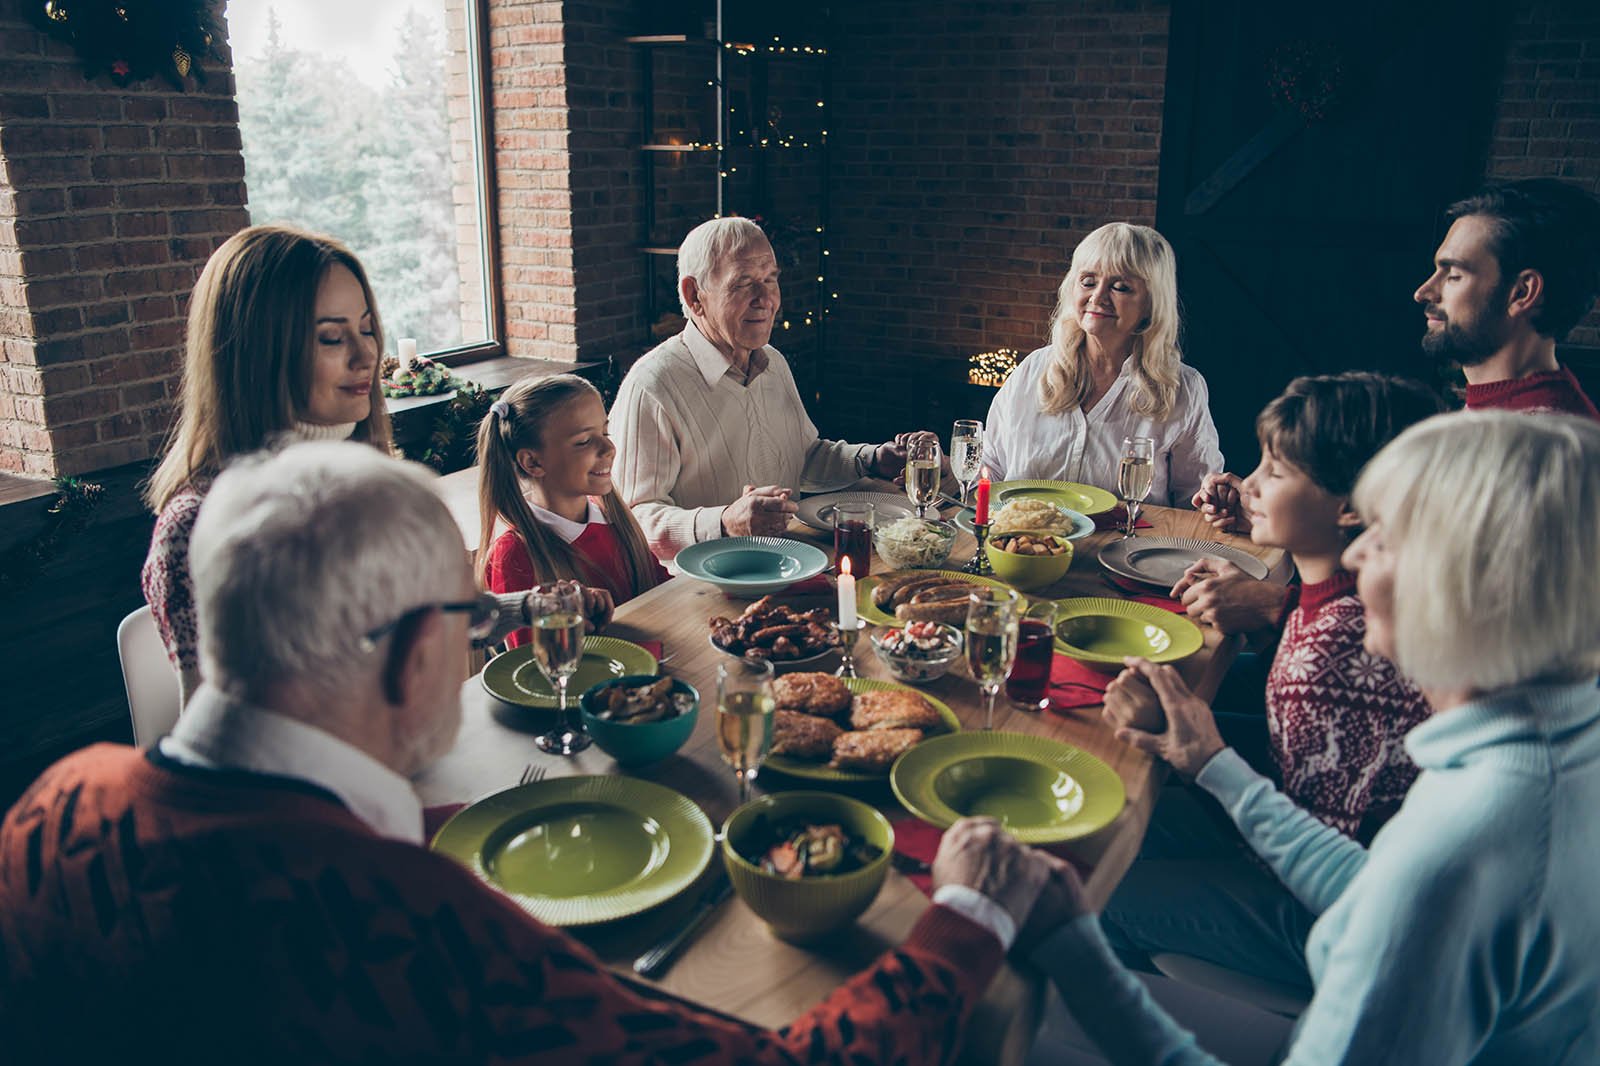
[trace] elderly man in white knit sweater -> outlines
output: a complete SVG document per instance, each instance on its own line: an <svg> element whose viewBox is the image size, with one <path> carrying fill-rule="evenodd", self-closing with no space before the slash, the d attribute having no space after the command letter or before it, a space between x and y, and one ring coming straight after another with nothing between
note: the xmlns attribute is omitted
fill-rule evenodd
<svg viewBox="0 0 1600 1066"><path fill-rule="evenodd" d="M618 449L613 476L658 557L668 561L687 545L724 536L780 534L797 508L791 497L796 487L814 491L840 488L868 474L891 478L903 470L907 434L880 446L822 440L806 412L785 359L768 342L781 305L778 263L760 226L744 218L719 218L696 227L682 243L678 263L680 301L689 321L684 330L640 359L624 379L610 417Z"/></svg>

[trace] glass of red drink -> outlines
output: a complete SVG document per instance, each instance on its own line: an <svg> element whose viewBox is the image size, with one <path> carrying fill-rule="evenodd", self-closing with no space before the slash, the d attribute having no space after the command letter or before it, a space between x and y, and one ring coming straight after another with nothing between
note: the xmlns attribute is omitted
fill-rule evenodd
<svg viewBox="0 0 1600 1066"><path fill-rule="evenodd" d="M1048 690L1054 646L1056 606L1050 601L1040 601L1030 606L1020 620L1016 657L1006 680L1006 696L1019 708L1029 710L1043 710L1049 708Z"/></svg>
<svg viewBox="0 0 1600 1066"><path fill-rule="evenodd" d="M875 506L868 502L841 502L833 506L833 520L835 556L835 568L839 570L842 557L850 558L850 572L858 579L869 576L872 551L872 537L875 520Z"/></svg>

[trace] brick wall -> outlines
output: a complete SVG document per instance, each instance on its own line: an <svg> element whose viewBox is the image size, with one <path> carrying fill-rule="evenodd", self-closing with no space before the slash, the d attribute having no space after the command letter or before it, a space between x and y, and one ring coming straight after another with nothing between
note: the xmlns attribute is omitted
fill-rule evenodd
<svg viewBox="0 0 1600 1066"><path fill-rule="evenodd" d="M973 353L1000 347L1030 351L1044 342L1055 293L1077 239L1106 220L1154 221L1169 6L1159 0L1094 0L1072 5L1036 1L976 6L951 0L886 0L835 9L832 151L832 310L824 375L827 404L817 412L825 432L854 436L944 422L949 417L982 416L991 393L965 390L966 359Z"/></svg>
<svg viewBox="0 0 1600 1066"><path fill-rule="evenodd" d="M232 74L207 59L209 82L182 94L158 81L123 89L103 77L86 81L74 51L27 22L23 0L0 0L0 319L0 470L43 476L88 472L144 459L154 454L167 428L179 364L187 293L215 246L247 222Z"/></svg>
<svg viewBox="0 0 1600 1066"><path fill-rule="evenodd" d="M1522 6L1511 25L1504 77L1493 127L1487 169L1488 177L1512 179L1545 175L1571 180L1600 196L1600 10L1585 0L1539 0ZM1570 345L1600 350L1600 311L1593 311L1570 337Z"/></svg>
<svg viewBox="0 0 1600 1066"><path fill-rule="evenodd" d="M450 121L450 149L457 269L460 280L458 296L463 337L478 338L492 336L492 325L485 320L484 277L480 254L479 214L480 186L476 155L476 111L474 78L470 58L478 47L478 35L469 33L465 6L452 5L445 10L447 107Z"/></svg>
<svg viewBox="0 0 1600 1066"><path fill-rule="evenodd" d="M577 358L584 360L638 354L644 329L645 261L637 250L642 234L642 169L639 162L642 125L640 110L638 48L623 41L634 29L635 5L628 0L589 0L564 4L565 26L566 96L571 121L568 134Z"/></svg>

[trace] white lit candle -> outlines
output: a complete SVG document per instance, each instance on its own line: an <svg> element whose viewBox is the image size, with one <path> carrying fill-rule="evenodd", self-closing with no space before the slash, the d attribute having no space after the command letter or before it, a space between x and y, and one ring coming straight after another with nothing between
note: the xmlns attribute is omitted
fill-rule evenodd
<svg viewBox="0 0 1600 1066"><path fill-rule="evenodd" d="M397 343L397 352L401 368L411 370L417 356L417 341L413 338L400 338Z"/></svg>
<svg viewBox="0 0 1600 1066"><path fill-rule="evenodd" d="M842 554L839 561L840 573L838 580L838 611L840 629L852 632L858 625L856 602L856 581L850 571L850 558Z"/></svg>

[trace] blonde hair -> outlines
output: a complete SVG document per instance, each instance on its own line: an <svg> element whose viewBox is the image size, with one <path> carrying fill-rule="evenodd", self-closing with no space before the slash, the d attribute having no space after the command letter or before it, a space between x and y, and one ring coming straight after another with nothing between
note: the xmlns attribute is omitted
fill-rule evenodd
<svg viewBox="0 0 1600 1066"><path fill-rule="evenodd" d="M229 458L258 450L293 425L308 403L313 373L316 294L327 269L337 263L347 267L360 283L372 317L376 346L381 353L384 341L373 293L360 261L345 245L333 239L285 226L250 226L231 237L214 252L201 273L190 300L179 411L160 462L146 487L146 503L159 513L177 492L217 473ZM357 425L353 438L391 452L391 428L377 372L373 374L369 417Z"/></svg>
<svg viewBox="0 0 1600 1066"><path fill-rule="evenodd" d="M1600 572L1592 564L1600 555L1600 425L1576 416L1485 411L1438 415L1409 428L1375 456L1355 485L1354 505L1395 553L1394 620L1396 666L1422 687L1491 691L1516 684L1578 680L1600 671L1600 631L1594 624L1594 604L1600 601Z"/></svg>
<svg viewBox="0 0 1600 1066"><path fill-rule="evenodd" d="M503 520L524 543L540 581L575 579L591 585L597 583L588 560L537 520L525 498L517 455L519 449L542 449L544 429L550 417L562 407L582 397L601 398L593 384L573 374L547 377L521 379L505 391L480 424L477 441L481 530L477 556L478 577L484 581L497 520ZM656 584L655 563L641 527L615 490L601 498L601 510L621 541L627 570L636 594Z"/></svg>
<svg viewBox="0 0 1600 1066"><path fill-rule="evenodd" d="M1170 417L1177 398L1181 358L1178 337L1180 323L1174 253L1165 238L1150 228L1116 221L1094 230L1075 248L1068 272L1060 285L1052 323L1050 361L1039 386L1042 411L1055 415L1081 407L1093 384L1085 360L1087 337L1075 312L1077 280L1085 271L1136 276L1146 285L1150 300L1149 318L1135 334L1130 358L1133 381L1133 410L1160 422Z"/></svg>

